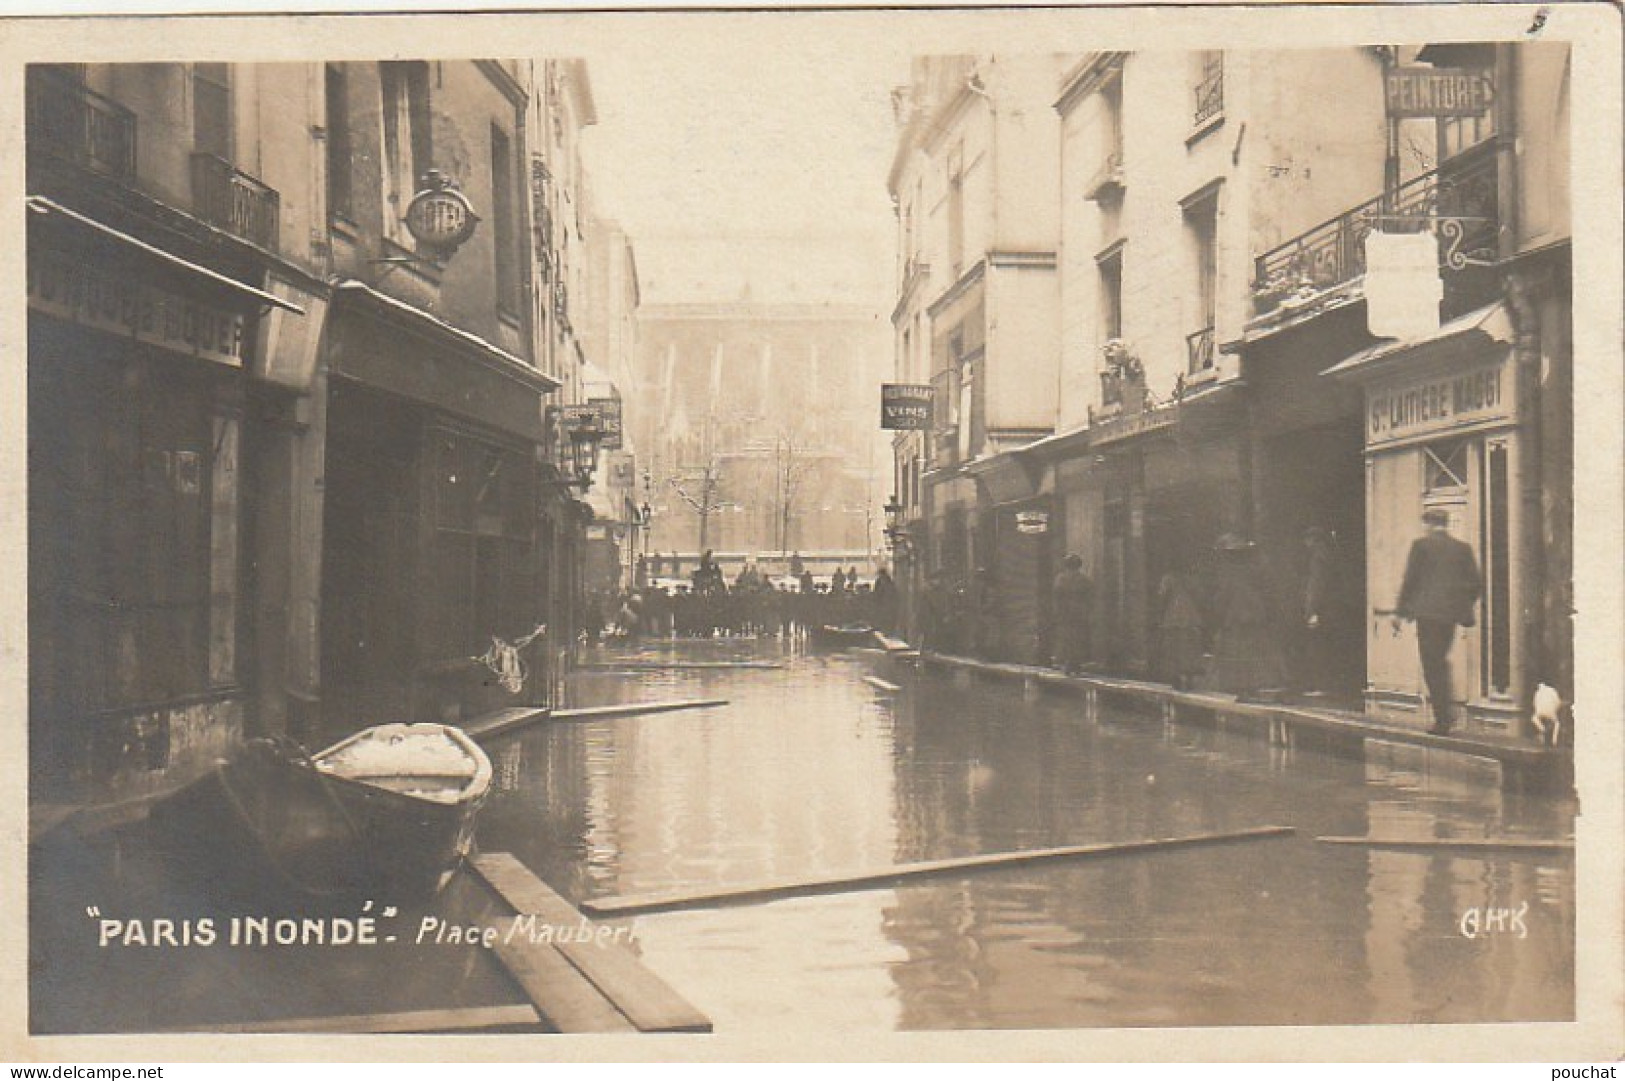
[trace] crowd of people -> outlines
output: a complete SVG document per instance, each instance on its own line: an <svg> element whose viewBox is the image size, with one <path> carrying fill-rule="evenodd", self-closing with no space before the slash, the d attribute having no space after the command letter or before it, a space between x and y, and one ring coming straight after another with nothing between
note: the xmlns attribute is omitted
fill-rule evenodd
<svg viewBox="0 0 1625 1081"><path fill-rule="evenodd" d="M791 561L789 574L775 578L762 573L754 563L747 562L730 583L709 550L683 581L661 575L668 565L663 558L637 560L630 588L605 591L589 599L586 633L594 641L606 636L634 639L643 637L804 636L819 627L868 627L889 632L895 625L896 593L889 571L882 567L870 581L861 580L856 567L838 568L826 579L816 578L798 558ZM669 565L675 571L680 565L674 555Z"/></svg>
<svg viewBox="0 0 1625 1081"><path fill-rule="evenodd" d="M1357 608L1340 574L1334 536L1317 526L1304 532L1300 579L1295 586L1263 570L1253 543L1233 533L1220 536L1198 562L1187 569L1166 571L1156 581L1145 616L1151 677L1176 687L1211 689L1246 695L1290 687L1301 692L1325 692L1340 682L1336 655L1349 635L1359 633ZM1122 646L1079 555L1067 555L1040 602L1036 651L1038 659L1069 673L1126 669ZM995 640L997 620L983 573L954 576L940 573L928 577L920 617L921 645L927 650L993 659L1001 643Z"/></svg>

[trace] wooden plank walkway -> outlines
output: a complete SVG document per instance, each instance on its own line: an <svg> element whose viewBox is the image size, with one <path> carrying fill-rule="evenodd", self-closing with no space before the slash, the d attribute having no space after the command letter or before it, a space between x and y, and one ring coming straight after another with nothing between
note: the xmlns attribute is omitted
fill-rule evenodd
<svg viewBox="0 0 1625 1081"><path fill-rule="evenodd" d="M1223 843L1291 836L1295 831L1292 827L1271 826L1247 830L1163 839L1034 849L895 865L818 878L780 879L729 887L719 887L606 897L583 901L583 910L597 915L620 916L694 908L756 903L796 896L876 888L919 877L959 874L1062 860L1117 856L1138 853L1151 853Z"/></svg>
<svg viewBox="0 0 1625 1081"><path fill-rule="evenodd" d="M457 1033L549 1032L536 1008L527 1004L513 1005L413 1011L380 1014L340 1015L248 1022L190 1025L172 1031L179 1033L239 1034L434 1034Z"/></svg>
<svg viewBox="0 0 1625 1081"><path fill-rule="evenodd" d="M1560 839L1502 838L1394 838L1337 836L1323 836L1315 838L1319 843L1431 854L1449 854L1453 852L1482 853L1486 858L1503 855L1522 855L1571 857L1575 848L1573 840Z"/></svg>
<svg viewBox="0 0 1625 1081"><path fill-rule="evenodd" d="M534 917L534 927L547 929L546 941L528 931L500 935L491 947L546 1020L563 1032L711 1032L712 1022L641 963L620 940L619 929L596 925L552 890L509 853L483 853L470 859L472 870L518 917Z"/></svg>
<svg viewBox="0 0 1625 1081"><path fill-rule="evenodd" d="M1539 786L1560 786L1565 783L1573 760L1565 750L1474 734L1439 735L1371 717L1367 714L1283 703L1244 700L1218 692L1177 690L1164 684L1095 674L1073 675L1035 666L985 661L943 654L924 654L923 662L936 667L1084 694L1105 694L1160 707L1166 716L1178 717L1177 708L1224 717L1254 718L1276 729L1307 729L1356 744L1371 740L1409 745L1496 761L1502 768L1503 785L1516 787L1526 783Z"/></svg>

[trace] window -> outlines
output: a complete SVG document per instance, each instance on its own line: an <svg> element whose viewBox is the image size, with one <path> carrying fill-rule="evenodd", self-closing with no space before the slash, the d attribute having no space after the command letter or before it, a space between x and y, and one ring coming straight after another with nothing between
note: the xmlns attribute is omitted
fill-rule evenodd
<svg viewBox="0 0 1625 1081"><path fill-rule="evenodd" d="M1457 440L1431 444L1424 447L1425 490L1427 494L1463 492L1468 483L1468 454L1469 444L1467 440Z"/></svg>
<svg viewBox="0 0 1625 1081"><path fill-rule="evenodd" d="M521 301L521 281L517 241L519 231L515 193L514 162L508 135L494 125L491 129L491 157L493 236L498 309L511 314L519 312Z"/></svg>
<svg viewBox="0 0 1625 1081"><path fill-rule="evenodd" d="M227 162L232 160L231 120L232 102L229 64L201 63L192 67L193 127L194 152L208 154Z"/></svg>
<svg viewBox="0 0 1625 1081"><path fill-rule="evenodd" d="M1097 270L1099 278L1099 323L1102 343L1123 336L1122 283L1123 261L1123 249L1120 244L1097 258Z"/></svg>
<svg viewBox="0 0 1625 1081"><path fill-rule="evenodd" d="M326 84L325 88L327 128L326 155L328 210L330 216L348 219L353 218L353 195L351 165L354 153L350 120L350 108L347 73L342 65L330 64L326 66Z"/></svg>
<svg viewBox="0 0 1625 1081"><path fill-rule="evenodd" d="M1217 242L1218 192L1214 190L1203 193L1184 204L1184 220L1191 260L1191 277L1195 310L1188 315L1187 334L1188 374L1195 375L1213 369L1215 361L1215 334L1218 261Z"/></svg>
<svg viewBox="0 0 1625 1081"><path fill-rule="evenodd" d="M950 152L948 160L948 194L947 198L948 254L952 277L957 279L964 270L965 251L964 222L964 202L963 147L961 143Z"/></svg>
<svg viewBox="0 0 1625 1081"><path fill-rule="evenodd" d="M1224 107L1223 86L1223 53L1219 51L1203 51L1196 54L1195 67L1193 125L1199 128L1222 116Z"/></svg>
<svg viewBox="0 0 1625 1081"><path fill-rule="evenodd" d="M433 164L428 64L423 61L387 62L380 64L385 172L384 233L399 244L410 243L402 218L423 177Z"/></svg>

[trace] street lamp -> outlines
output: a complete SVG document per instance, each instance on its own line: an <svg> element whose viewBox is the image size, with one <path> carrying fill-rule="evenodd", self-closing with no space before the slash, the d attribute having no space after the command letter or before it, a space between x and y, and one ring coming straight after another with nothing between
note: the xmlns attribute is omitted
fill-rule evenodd
<svg viewBox="0 0 1625 1081"><path fill-rule="evenodd" d="M895 554L906 555L910 551L912 542L908 534L908 528L904 520L904 508L894 493L884 506L885 524L883 531L888 546Z"/></svg>

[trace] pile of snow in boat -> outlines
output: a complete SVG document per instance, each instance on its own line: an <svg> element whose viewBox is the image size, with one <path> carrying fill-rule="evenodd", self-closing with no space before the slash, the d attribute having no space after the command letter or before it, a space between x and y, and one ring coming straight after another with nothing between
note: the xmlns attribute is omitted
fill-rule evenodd
<svg viewBox="0 0 1625 1081"><path fill-rule="evenodd" d="M170 837L180 837L212 866L242 880L265 882L311 897L360 895L406 897L435 893L447 883L472 845L476 818L492 787L492 765L483 750L459 728L438 723L392 723L365 729L313 755L287 738L256 739L197 782L175 794L154 810L154 818Z"/></svg>

